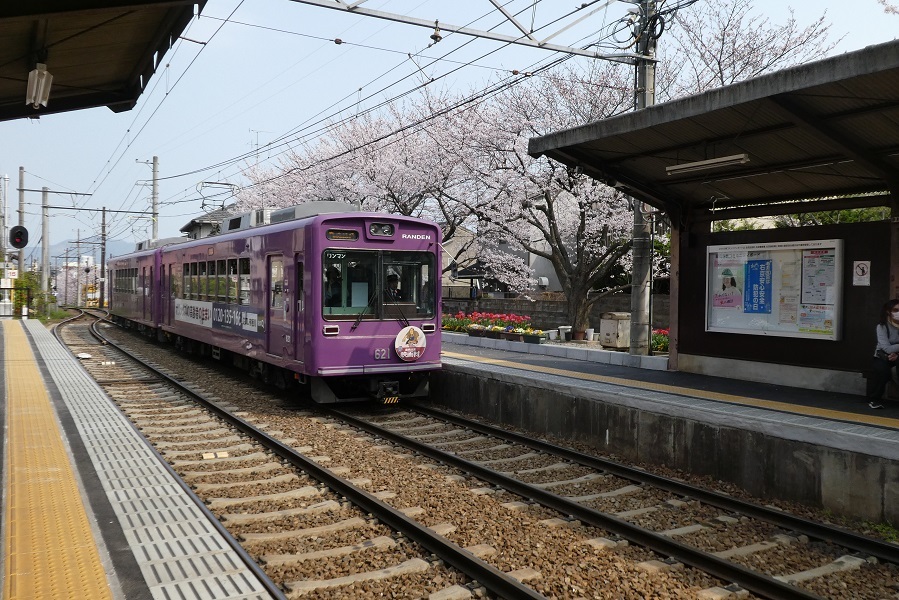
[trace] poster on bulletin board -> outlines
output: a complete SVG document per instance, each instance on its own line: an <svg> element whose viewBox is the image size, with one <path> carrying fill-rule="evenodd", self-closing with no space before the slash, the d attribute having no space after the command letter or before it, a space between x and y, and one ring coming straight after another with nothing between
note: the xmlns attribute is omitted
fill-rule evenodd
<svg viewBox="0 0 899 600"><path fill-rule="evenodd" d="M842 239L709 246L707 252L706 331L836 340L840 339L840 316L842 312Z"/></svg>

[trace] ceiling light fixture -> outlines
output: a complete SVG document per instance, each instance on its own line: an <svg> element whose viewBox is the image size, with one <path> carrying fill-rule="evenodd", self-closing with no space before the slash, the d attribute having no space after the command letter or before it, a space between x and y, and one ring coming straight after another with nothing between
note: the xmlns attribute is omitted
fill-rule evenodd
<svg viewBox="0 0 899 600"><path fill-rule="evenodd" d="M669 175L688 172L698 171L727 166L733 166L747 163L750 159L747 153L732 155L700 161L685 163L666 167L666 173Z"/></svg>
<svg viewBox="0 0 899 600"><path fill-rule="evenodd" d="M46 107L49 97L53 77L46 69L46 64L42 63L36 63L36 68L29 72L26 95L26 104L32 105L34 109L39 109L40 105Z"/></svg>

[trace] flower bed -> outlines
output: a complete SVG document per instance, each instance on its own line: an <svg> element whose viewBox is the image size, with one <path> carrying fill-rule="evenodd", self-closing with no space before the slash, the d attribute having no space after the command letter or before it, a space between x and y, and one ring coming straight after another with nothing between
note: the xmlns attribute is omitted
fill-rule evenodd
<svg viewBox="0 0 899 600"><path fill-rule="evenodd" d="M451 331L468 332L471 325L478 325L488 329L496 327L501 331L506 329L511 330L517 328L530 329L530 317L506 313L493 313L479 312L465 313L461 311L455 314L442 316L442 330Z"/></svg>
<svg viewBox="0 0 899 600"><path fill-rule="evenodd" d="M653 352L669 352L669 329L653 329L650 347Z"/></svg>

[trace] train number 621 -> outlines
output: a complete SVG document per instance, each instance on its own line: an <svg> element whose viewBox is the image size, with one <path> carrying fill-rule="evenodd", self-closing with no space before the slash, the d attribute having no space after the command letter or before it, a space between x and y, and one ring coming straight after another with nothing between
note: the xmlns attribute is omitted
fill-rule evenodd
<svg viewBox="0 0 899 600"><path fill-rule="evenodd" d="M388 357L388 352L386 348L374 348L374 360L386 360Z"/></svg>

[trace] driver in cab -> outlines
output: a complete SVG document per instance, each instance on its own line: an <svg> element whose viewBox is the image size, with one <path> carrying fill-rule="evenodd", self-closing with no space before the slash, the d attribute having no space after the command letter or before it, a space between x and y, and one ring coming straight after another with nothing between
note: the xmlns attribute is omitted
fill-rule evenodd
<svg viewBox="0 0 899 600"><path fill-rule="evenodd" d="M406 298L402 291L398 289L399 281L399 277L395 274L390 274L386 279L386 286L384 296L385 302L405 302Z"/></svg>

